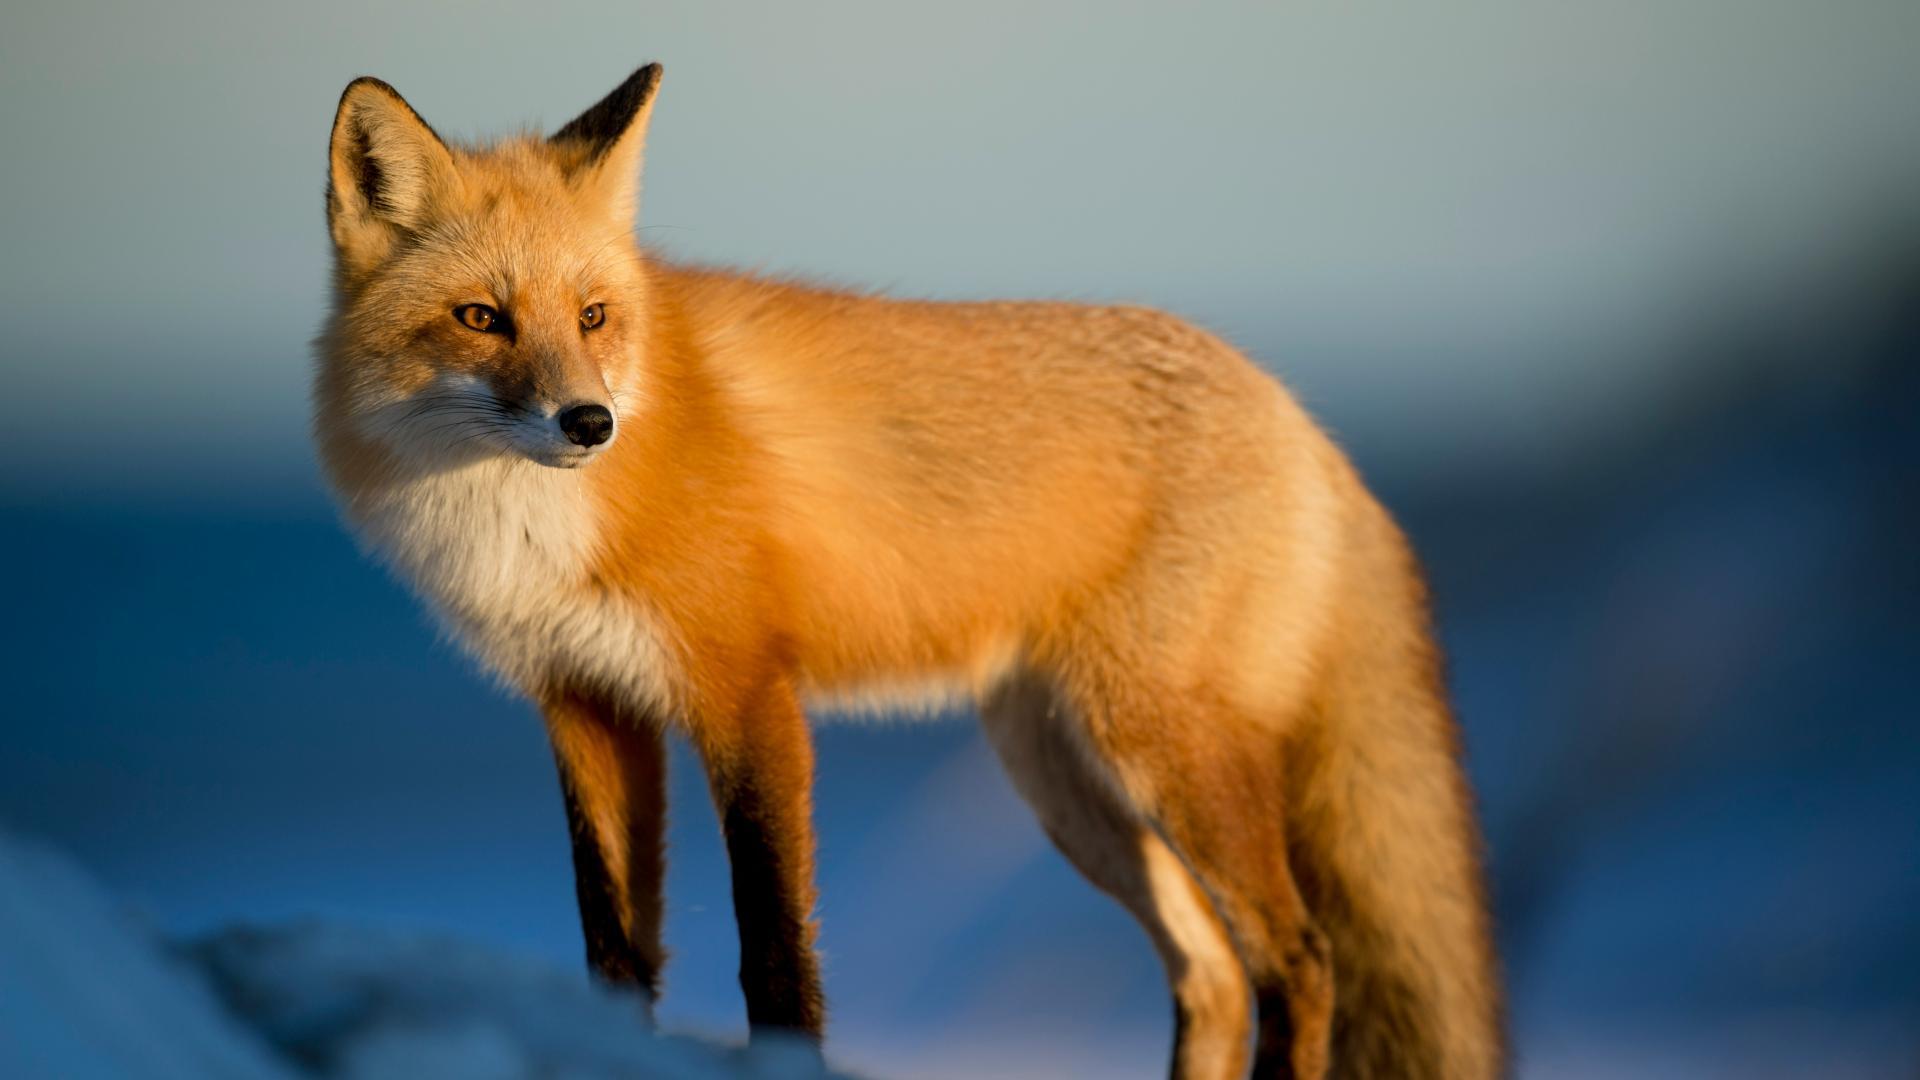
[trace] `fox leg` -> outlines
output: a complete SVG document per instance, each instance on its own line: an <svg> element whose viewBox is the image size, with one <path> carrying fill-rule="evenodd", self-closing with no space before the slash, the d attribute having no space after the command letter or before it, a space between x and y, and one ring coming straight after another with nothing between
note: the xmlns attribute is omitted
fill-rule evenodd
<svg viewBox="0 0 1920 1080"><path fill-rule="evenodd" d="M1120 786L1196 876L1227 923L1253 984L1258 1020L1254 1076L1321 1078L1328 1069L1334 1004L1334 974L1329 940L1311 917L1290 869L1283 798L1286 780L1279 738L1269 727L1200 692L1173 693L1122 676L1081 695L1088 744L1111 766Z"/></svg>
<svg viewBox="0 0 1920 1080"><path fill-rule="evenodd" d="M590 697L573 694L555 694L544 703L543 712L560 771L572 839L577 893L590 971L608 983L636 986L651 999L657 995L664 956L661 934L665 814L665 751L662 735L650 719L623 714Z"/></svg>
<svg viewBox="0 0 1920 1080"><path fill-rule="evenodd" d="M1118 900L1145 928L1165 964L1175 1000L1176 1027L1171 1074L1177 1080L1243 1077L1246 1072L1250 990L1242 965L1210 900L1165 842L1120 797L1112 778L1103 774L1050 686L1036 676L1023 676L1004 685L980 704L983 727L1014 782L1060 850L1092 883Z"/></svg>
<svg viewBox="0 0 1920 1080"><path fill-rule="evenodd" d="M811 815L813 752L808 726L790 683L775 677L745 694L728 708L696 715L688 727L707 771L710 790L722 825L731 866L733 897L740 942L740 979L752 1030L786 1030L819 1040L824 1029L824 1004L814 947L814 836Z"/></svg>

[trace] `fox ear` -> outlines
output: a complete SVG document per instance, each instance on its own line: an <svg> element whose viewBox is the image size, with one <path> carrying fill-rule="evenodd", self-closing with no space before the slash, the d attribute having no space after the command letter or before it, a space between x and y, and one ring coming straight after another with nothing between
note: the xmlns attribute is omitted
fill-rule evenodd
<svg viewBox="0 0 1920 1080"><path fill-rule="evenodd" d="M556 132L548 141L562 156L562 165L575 185L599 200L610 216L630 230L637 216L642 150L656 92L664 70L659 63L651 63L637 70L605 98Z"/></svg>
<svg viewBox="0 0 1920 1080"><path fill-rule="evenodd" d="M327 204L330 230L344 264L359 270L370 269L384 259L400 234L423 227L434 204L458 190L461 180L449 149L391 86L375 78L363 77L350 83L342 95L332 130Z"/></svg>

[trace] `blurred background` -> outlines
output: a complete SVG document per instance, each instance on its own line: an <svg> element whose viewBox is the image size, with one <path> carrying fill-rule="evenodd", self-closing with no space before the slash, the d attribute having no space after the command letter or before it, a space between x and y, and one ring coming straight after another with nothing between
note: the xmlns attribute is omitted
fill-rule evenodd
<svg viewBox="0 0 1920 1080"><path fill-rule="evenodd" d="M642 238L662 253L922 296L1126 300L1173 309L1229 337L1286 380L1338 437L1412 534L1427 564L1488 838L1521 1076L1914 1076L1920 1065L1920 39L1920 6L1905 1L1372 5L831 2L825 5L81 3L11 4L0 18L0 517L8 691L0 702L0 827L65 848L166 936L300 920L444 933L572 973L581 956L558 785L534 711L489 687L337 525L307 445L309 346L329 299L322 196L327 135L339 89L360 73L383 76L449 137L558 126L648 59L668 69L648 151ZM835 1062L888 1077L1162 1074L1171 1019L1157 960L1131 921L1055 856L964 716L940 724L833 724L820 733L821 913ZM676 758L664 1027L737 1039L743 1031L723 852L696 768Z"/></svg>

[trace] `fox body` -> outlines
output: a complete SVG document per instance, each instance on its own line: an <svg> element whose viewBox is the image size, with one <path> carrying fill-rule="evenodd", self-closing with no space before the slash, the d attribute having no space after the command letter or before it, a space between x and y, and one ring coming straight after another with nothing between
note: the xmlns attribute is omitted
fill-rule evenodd
<svg viewBox="0 0 1920 1080"><path fill-rule="evenodd" d="M1277 382L1211 334L1149 309L1045 303L913 303L669 265L634 242L641 150L660 70L650 65L557 134L468 148L445 144L386 84L363 78L345 91L333 130L327 217L336 247L336 306L319 345L316 436L348 520L484 663L541 706L563 776L589 964L601 977L655 991L660 967L662 736L682 732L701 756L729 847L749 1022L819 1037L824 1016L814 951L809 702L882 707L971 700L1014 781L1068 859L1139 918L1165 961L1176 1006L1176 1076L1295 1075L1485 1077L1500 1070L1499 1004L1471 812L1415 568L1403 539L1342 456Z"/></svg>

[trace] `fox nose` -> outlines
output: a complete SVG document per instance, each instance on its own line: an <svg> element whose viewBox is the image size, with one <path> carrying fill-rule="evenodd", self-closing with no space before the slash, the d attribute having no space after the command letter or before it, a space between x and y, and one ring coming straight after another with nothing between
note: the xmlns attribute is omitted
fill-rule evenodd
<svg viewBox="0 0 1920 1080"><path fill-rule="evenodd" d="M583 447L592 447L608 442L613 430L614 420L609 408L596 404L580 404L569 407L559 414L559 424L569 441Z"/></svg>

